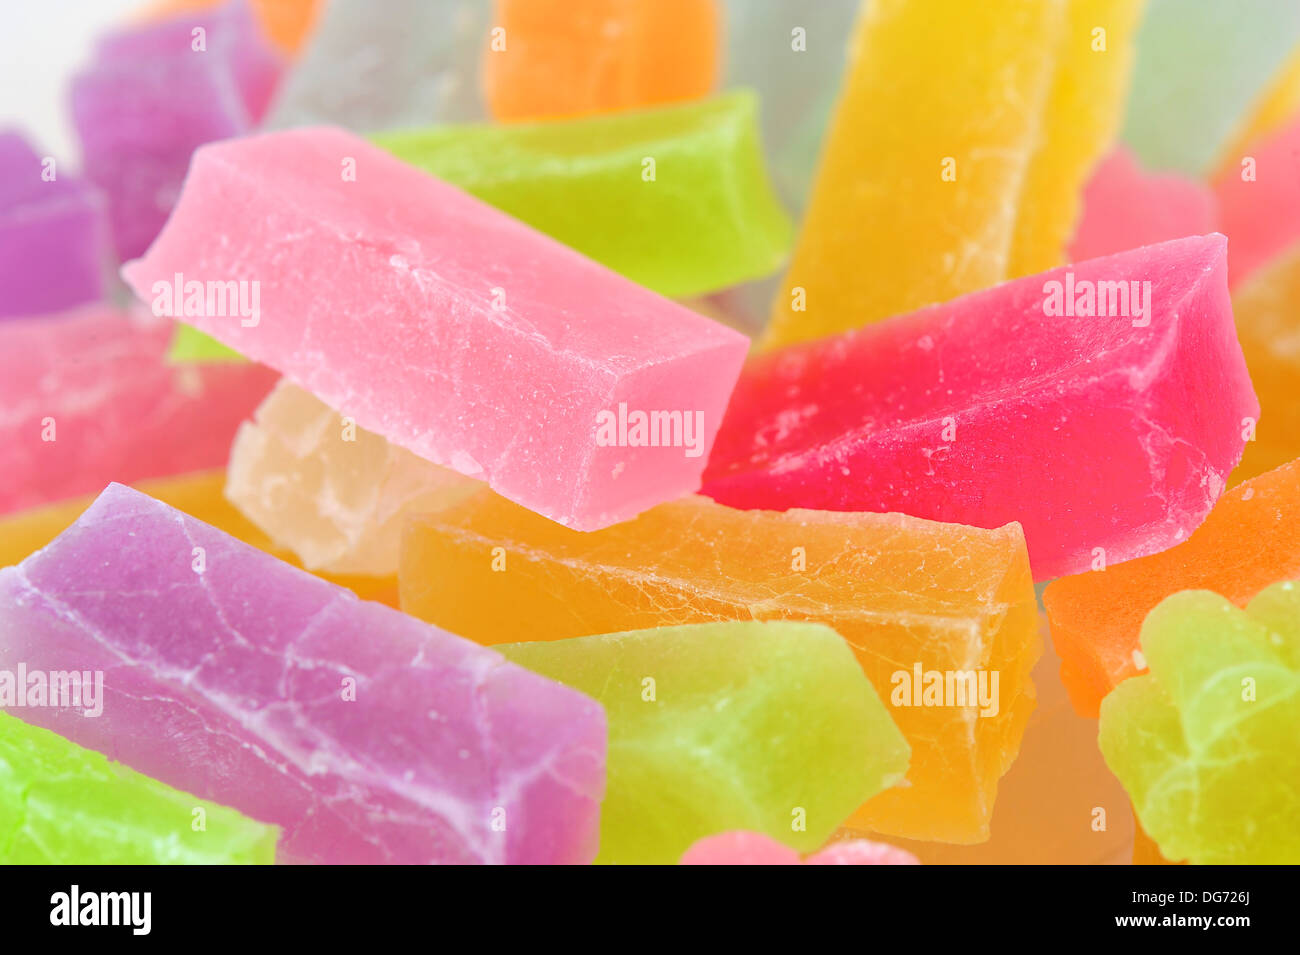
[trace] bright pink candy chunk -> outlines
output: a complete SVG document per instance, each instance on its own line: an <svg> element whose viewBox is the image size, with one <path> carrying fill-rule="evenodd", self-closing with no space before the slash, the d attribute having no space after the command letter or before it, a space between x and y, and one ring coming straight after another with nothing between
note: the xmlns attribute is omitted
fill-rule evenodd
<svg viewBox="0 0 1300 955"><path fill-rule="evenodd" d="M1215 235L1176 240L1027 277L855 331L762 354L747 364L717 440L702 490L724 504L741 508L897 511L929 519L992 528L1017 520L1024 528L1035 578L1043 580L1164 550L1192 532L1217 498L1244 448L1245 419L1258 420L1259 410L1237 339L1226 285L1225 238ZM1107 316L1084 315L1087 288L1102 293ZM1111 294L1119 285L1133 294L1127 303Z"/></svg>
<svg viewBox="0 0 1300 955"><path fill-rule="evenodd" d="M1234 287L1256 269L1300 240L1300 118L1254 146L1250 151L1251 165L1233 167L1213 183L1221 210L1222 230L1228 235L1230 243L1230 282Z"/></svg>
<svg viewBox="0 0 1300 955"><path fill-rule="evenodd" d="M238 318L173 311L224 343L273 367L362 426L427 459L488 482L499 493L560 523L585 530L601 528L697 489L709 448L747 349L748 339L615 274L474 198L337 129L311 127L200 148L176 211L149 253L122 271L139 296L152 301L180 274L185 282L259 281L261 320L247 325ZM652 430L636 431L637 414L668 412Z"/></svg>
<svg viewBox="0 0 1300 955"><path fill-rule="evenodd" d="M0 668L52 671L103 671L102 714L86 717L84 708L20 707L11 712L184 791L236 808L250 817L283 827L277 861L295 863L585 863L594 859L604 781L605 719L595 700L506 662L500 655L294 568L137 491L112 484L71 528L16 567L0 569Z"/></svg>
<svg viewBox="0 0 1300 955"><path fill-rule="evenodd" d="M798 865L802 863L797 852L762 833L741 830L722 833L697 840L678 861L683 865ZM864 840L853 840L836 843L804 859L802 864L815 865L919 865L918 860L909 853L888 845Z"/></svg>
<svg viewBox="0 0 1300 955"><path fill-rule="evenodd" d="M1211 233L1217 228L1217 213L1214 195L1204 183L1177 174L1144 172L1131 150L1121 146L1097 167L1085 188L1083 214L1069 249L1070 261L1082 261L1182 237Z"/></svg>
<svg viewBox="0 0 1300 955"><path fill-rule="evenodd" d="M60 315L0 322L0 441L5 449L5 473L0 485L0 514L72 496L98 492L112 481L127 482L225 466L235 432L271 389L277 376L263 365L247 364L169 366L163 359L173 330L170 323L139 324L117 310L97 305Z"/></svg>

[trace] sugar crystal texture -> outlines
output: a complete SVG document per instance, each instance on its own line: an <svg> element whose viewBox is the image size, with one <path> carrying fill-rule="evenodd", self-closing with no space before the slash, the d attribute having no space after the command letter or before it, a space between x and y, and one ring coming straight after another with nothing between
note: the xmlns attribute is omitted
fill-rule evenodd
<svg viewBox="0 0 1300 955"><path fill-rule="evenodd" d="M1149 0L1137 42L1138 51L1122 136L1146 168L1198 176L1207 173L1226 140L1300 38L1300 5L1291 0L1251 0L1245 3L1224 3L1219 0Z"/></svg>
<svg viewBox="0 0 1300 955"><path fill-rule="evenodd" d="M913 750L907 786L886 790L865 803L851 818L862 828L915 838L974 843L985 838L999 778L1014 757L1035 696L1029 674L1041 647L1023 537L1015 525L988 531L891 515L798 511L779 513L730 510L698 496L663 505L632 521L585 535L562 527L485 491L441 511L412 518L403 537L399 577L403 610L488 645L722 620L803 620L824 623L843 636ZM925 672L999 671L996 701L987 712L974 705L924 706L919 695L899 691L919 667Z"/></svg>
<svg viewBox="0 0 1300 955"><path fill-rule="evenodd" d="M400 536L403 521L409 513L430 510L479 490L482 484L428 462L347 421L312 395L283 380L238 431L230 452L226 496L271 537L293 551L307 569L388 577L397 574Z"/></svg>
<svg viewBox="0 0 1300 955"><path fill-rule="evenodd" d="M218 469L135 482L136 489L249 545L292 564L297 558L289 551L278 546L225 498L226 472ZM33 508L0 518L0 566L14 565L49 543L77 520L93 502L96 495L84 495ZM322 577L350 590L363 599L379 601L393 607L399 606L396 574L385 577L320 573Z"/></svg>
<svg viewBox="0 0 1300 955"><path fill-rule="evenodd" d="M701 98L713 88L719 69L721 13L716 0L495 0L492 35L484 41L483 75L489 111L496 120L511 121L552 118L623 109Z"/></svg>
<svg viewBox="0 0 1300 955"><path fill-rule="evenodd" d="M1054 581L1044 590L1043 601L1050 619L1052 637L1062 661L1061 674L1077 709L1085 716L1095 716L1100 699L1122 681L1141 672L1145 665L1139 644L1139 629L1146 614L1165 597L1185 589L1209 589L1242 606L1270 583L1300 577L1300 539L1294 530L1300 523L1300 461L1295 461L1229 489L1187 540L1167 550L1139 559Z"/></svg>
<svg viewBox="0 0 1300 955"><path fill-rule="evenodd" d="M327 123L362 132L439 122L463 122L481 119L485 112L478 75L484 42L489 30L491 5L483 0L386 0L379 16L372 0L330 0L296 63L290 67L267 115L266 126L275 129Z"/></svg>
<svg viewBox="0 0 1300 955"><path fill-rule="evenodd" d="M762 833L742 830L736 830L700 839L678 860L681 865L915 865L920 863L911 854L888 845L864 840L855 840L836 842L801 861L798 853Z"/></svg>
<svg viewBox="0 0 1300 955"><path fill-rule="evenodd" d="M601 708L588 698L505 662L500 655L313 577L136 491L112 484L69 530L17 567L0 569L0 666L46 670L84 669L104 671L103 712L95 720L61 709L23 707L12 712L166 783L282 828L278 861L294 863L582 863L593 857L604 778L605 724Z"/></svg>
<svg viewBox="0 0 1300 955"><path fill-rule="evenodd" d="M96 187L66 173L53 157L40 157L18 133L0 130L0 319L56 312L102 298L108 262L108 234L104 199Z"/></svg>
<svg viewBox="0 0 1300 955"><path fill-rule="evenodd" d="M1294 246L1300 246L1300 116L1295 116L1290 123L1251 147L1247 165L1227 170L1214 183L1223 230L1230 239L1230 279L1235 287L1270 260Z"/></svg>
<svg viewBox="0 0 1300 955"><path fill-rule="evenodd" d="M112 762L99 753L79 747L56 734L0 712L0 831L6 835L0 846L0 864L15 865L271 864L274 860L277 831L231 810L179 791ZM196 813L202 811L203 828L195 828ZM0 700L5 692L0 678Z"/></svg>
<svg viewBox="0 0 1300 955"><path fill-rule="evenodd" d="M775 509L797 507L850 511L899 511L921 517L988 528L1018 521L1023 527L1036 580L1082 571L1102 557L1110 564L1170 547L1193 530L1212 506L1243 451L1243 419L1258 420L1259 410L1235 333L1226 282L1225 239L1215 234L1163 243L1021 279L853 332L762 354L746 365L705 473L703 493L733 507Z"/></svg>
<svg viewBox="0 0 1300 955"><path fill-rule="evenodd" d="M842 638L828 627L808 623L739 621L675 627L498 646L507 659L590 695L605 707L609 728L606 795L601 810L600 862L623 864L673 863L697 838L739 826L754 829L806 851L816 848L867 798L901 780L907 768L909 748Z"/></svg>
<svg viewBox="0 0 1300 955"><path fill-rule="evenodd" d="M1258 269L1234 289L1232 298L1238 333L1252 381L1261 405L1260 419L1253 440L1247 443L1244 456L1233 476L1233 483L1253 477L1300 457L1300 330L1300 247L1299 243Z"/></svg>
<svg viewBox="0 0 1300 955"><path fill-rule="evenodd" d="M1218 227L1217 204L1213 192L1201 181L1175 173L1151 173L1142 169L1130 149L1121 145L1095 169L1084 190L1083 213L1068 250L1070 260L1078 262L1187 236L1212 233Z"/></svg>
<svg viewBox="0 0 1300 955"><path fill-rule="evenodd" d="M1186 591L1168 597L1152 610L1142 625L1141 646L1151 673L1122 682L1101 703L1098 741L1106 760L1132 796L1135 812L1165 858L1201 864L1300 864L1300 788L1300 734L1300 582L1281 582L1262 590L1243 610L1210 591Z"/></svg>
<svg viewBox="0 0 1300 955"><path fill-rule="evenodd" d="M375 142L403 160L457 186L650 289L674 298L700 295L771 273L781 263L789 246L791 226L767 180L756 119L757 103L752 92L740 91L692 104L533 124L454 126L385 134Z"/></svg>
<svg viewBox="0 0 1300 955"><path fill-rule="evenodd" d="M0 489L0 514L102 489L111 481L132 481L224 465L237 427L272 387L276 375L261 365L168 367L162 360L171 329L166 324L140 324L110 307L93 305L60 315L0 323L0 441L5 449L5 478Z"/></svg>
<svg viewBox="0 0 1300 955"><path fill-rule="evenodd" d="M987 0L978 4L960 0L872 0L859 17L845 86L824 146L792 264L771 307L771 320L761 343L765 349L828 335L990 286L1004 279L1061 263L1077 211L1078 194L1094 160L1104 153L1121 109L1137 0ZM1101 23L1108 29L1107 53L1092 54L1093 31Z"/></svg>
<svg viewBox="0 0 1300 955"><path fill-rule="evenodd" d="M155 282L225 282L241 277L260 283L260 320L173 313L252 359L264 361L335 409L418 456L487 482L499 492L561 523L584 529L603 527L694 489L749 342L744 336L635 285L517 221L342 130L312 127L201 147L174 215L146 256L123 267L124 277L140 296L149 297Z"/></svg>
<svg viewBox="0 0 1300 955"><path fill-rule="evenodd" d="M72 119L81 141L85 174L107 195L110 223L119 260L140 255L159 232L180 190L194 149L201 144L250 132L265 109L280 73L280 60L260 34L247 6L239 2L218 9L198 12L122 30L99 41L91 63L71 81ZM205 29L200 49L192 30Z"/></svg>

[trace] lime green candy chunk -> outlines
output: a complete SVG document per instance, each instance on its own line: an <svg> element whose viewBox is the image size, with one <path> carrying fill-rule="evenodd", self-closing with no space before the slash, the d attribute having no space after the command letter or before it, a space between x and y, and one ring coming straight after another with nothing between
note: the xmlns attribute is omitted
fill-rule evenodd
<svg viewBox="0 0 1300 955"><path fill-rule="evenodd" d="M273 864L278 828L257 823L228 808L197 799L108 760L100 753L79 747L52 732L0 712L0 864Z"/></svg>
<svg viewBox="0 0 1300 955"><path fill-rule="evenodd" d="M247 360L239 353L194 327L178 321L167 357L168 361L176 363L201 362L243 362Z"/></svg>
<svg viewBox="0 0 1300 955"><path fill-rule="evenodd" d="M782 263L791 242L791 224L774 193L763 161L753 92L739 91L697 103L534 124L448 126L377 134L372 140L395 156L459 187L635 281L669 297L682 298L705 294L772 273Z"/></svg>
<svg viewBox="0 0 1300 955"><path fill-rule="evenodd" d="M1257 595L1243 612L1220 596L1204 591L1186 591L1167 598L1149 613L1142 627L1141 648L1151 673L1121 682L1101 703L1099 743L1107 763L1128 791L1140 821L1168 859L1205 864L1300 864L1300 647L1300 582L1272 585Z"/></svg>
<svg viewBox="0 0 1300 955"><path fill-rule="evenodd" d="M599 862L629 864L673 863L699 838L728 830L758 830L802 852L814 851L865 799L903 779L911 752L842 637L824 625L789 622L730 622L682 626L495 647L510 660L594 697L606 708L609 730L606 797L602 805Z"/></svg>

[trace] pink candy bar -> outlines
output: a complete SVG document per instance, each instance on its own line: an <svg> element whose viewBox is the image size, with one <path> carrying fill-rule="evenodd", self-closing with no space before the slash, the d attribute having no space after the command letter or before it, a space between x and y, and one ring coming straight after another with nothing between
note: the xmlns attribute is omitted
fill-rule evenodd
<svg viewBox="0 0 1300 955"><path fill-rule="evenodd" d="M1201 182L1173 173L1146 173L1130 150L1121 146L1097 167L1085 188L1083 214L1069 249L1070 260L1077 262L1178 238L1209 233L1217 229L1217 209L1214 193Z"/></svg>
<svg viewBox="0 0 1300 955"><path fill-rule="evenodd" d="M173 330L170 323L139 324L113 308L97 305L56 316L0 322L0 441L5 449L5 478L0 487L0 514L71 496L99 492L111 481L127 482L225 466L235 431L272 388L277 376L263 365L245 364L168 366L163 359Z"/></svg>
<svg viewBox="0 0 1300 955"><path fill-rule="evenodd" d="M992 528L1017 520L1023 526L1035 579L1044 580L1152 553L1174 545L1197 527L1223 489L1259 410L1236 336L1226 282L1226 242L1221 234L1176 240L1027 277L845 334L769 352L752 360L741 377L706 473L703 492L734 508L898 511L929 519Z"/></svg>
<svg viewBox="0 0 1300 955"><path fill-rule="evenodd" d="M122 269L127 282L148 301L183 283L257 282L261 290L258 320L175 306L171 312L254 360L263 361L361 425L429 460L486 481L499 493L564 525L596 530L695 489L749 343L744 336L637 286L530 228L339 129L313 127L216 144L199 149L175 213L147 255Z"/></svg>
<svg viewBox="0 0 1300 955"><path fill-rule="evenodd" d="M1230 282L1234 287L1256 269L1300 241L1300 117L1252 147L1241 165L1231 168L1213 183L1221 210L1222 229L1230 239Z"/></svg>

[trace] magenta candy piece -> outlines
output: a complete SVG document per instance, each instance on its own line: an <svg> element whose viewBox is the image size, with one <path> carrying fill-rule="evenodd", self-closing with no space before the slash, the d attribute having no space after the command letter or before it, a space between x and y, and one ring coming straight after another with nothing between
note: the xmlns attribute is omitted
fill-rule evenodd
<svg viewBox="0 0 1300 955"><path fill-rule="evenodd" d="M887 844L873 842L866 840L850 840L835 843L806 858L804 862L808 865L920 865L919 860L909 852Z"/></svg>
<svg viewBox="0 0 1300 955"><path fill-rule="evenodd" d="M1068 250L1071 261L1082 261L1182 237L1211 233L1217 229L1217 207L1214 195L1202 182L1174 173L1148 173L1141 168L1135 156L1128 148L1121 146L1097 166L1085 188L1081 220Z"/></svg>
<svg viewBox="0 0 1300 955"><path fill-rule="evenodd" d="M174 328L168 321L142 325L108 306L93 305L55 316L0 322L0 443L4 447L5 474L0 486L0 514L72 496L98 492L111 481L127 482L225 466L235 432L275 384L276 375L264 366L249 364L169 366L163 360Z"/></svg>
<svg viewBox="0 0 1300 955"><path fill-rule="evenodd" d="M283 63L263 36L247 4L233 3L138 27L109 36L97 45L92 63L72 82L72 115L81 142L86 175L106 192L118 260L139 256L158 233L178 195L194 149L204 143L245 134L258 124L278 81ZM196 51L194 29L203 29L203 49Z"/></svg>
<svg viewBox="0 0 1300 955"><path fill-rule="evenodd" d="M102 298L108 262L106 210L103 197L93 185L67 174L57 162L51 168L18 133L0 130L0 318L48 314Z"/></svg>
<svg viewBox="0 0 1300 955"><path fill-rule="evenodd" d="M801 861L797 852L763 833L739 830L716 834L697 840L683 855L679 861L680 865L800 865ZM889 845L865 840L851 840L834 843L803 860L802 864L813 865L920 865L919 861L910 853Z"/></svg>
<svg viewBox="0 0 1300 955"><path fill-rule="evenodd" d="M718 834L697 840L681 857L678 864L685 865L800 865L800 858L797 852L763 833L738 830Z"/></svg>
<svg viewBox="0 0 1300 955"><path fill-rule="evenodd" d="M890 512L990 529L1018 520L1024 529L1034 576L1039 581L1164 550L1199 526L1243 452L1248 420L1258 421L1259 410L1235 331L1227 287L1224 236L1213 235L1176 240L1027 277L847 333L762 354L746 365L705 473L704 493L729 506L778 510L793 508ZM1083 315L1086 289L1105 291L1107 316ZM1104 283L1139 283L1127 309ZM1057 314L1068 298L1073 314ZM1143 316L1133 305L1145 298Z"/></svg>
<svg viewBox="0 0 1300 955"><path fill-rule="evenodd" d="M0 570L0 667L103 672L102 714L88 719L80 708L21 707L11 713L187 792L283 828L276 859L291 863L582 863L594 858L604 780L605 722L602 707L588 697L508 663L499 654L301 571L137 491L111 484L72 527L20 565Z"/></svg>
<svg viewBox="0 0 1300 955"><path fill-rule="evenodd" d="M697 489L709 448L748 347L746 337L623 278L499 211L339 129L320 127L257 136L200 148L175 213L146 256L123 267L126 282L146 301L158 302L176 282L223 283L242 278L260 282L260 320L168 311L252 359L263 361L357 423L426 459L488 482L497 492L562 524L586 531L601 528ZM664 414L651 446L640 444L635 415Z"/></svg>
<svg viewBox="0 0 1300 955"><path fill-rule="evenodd" d="M1235 287L1252 272L1300 241L1300 117L1251 147L1243 165L1231 167L1215 181L1214 187L1221 211L1222 230L1229 236L1230 283Z"/></svg>

